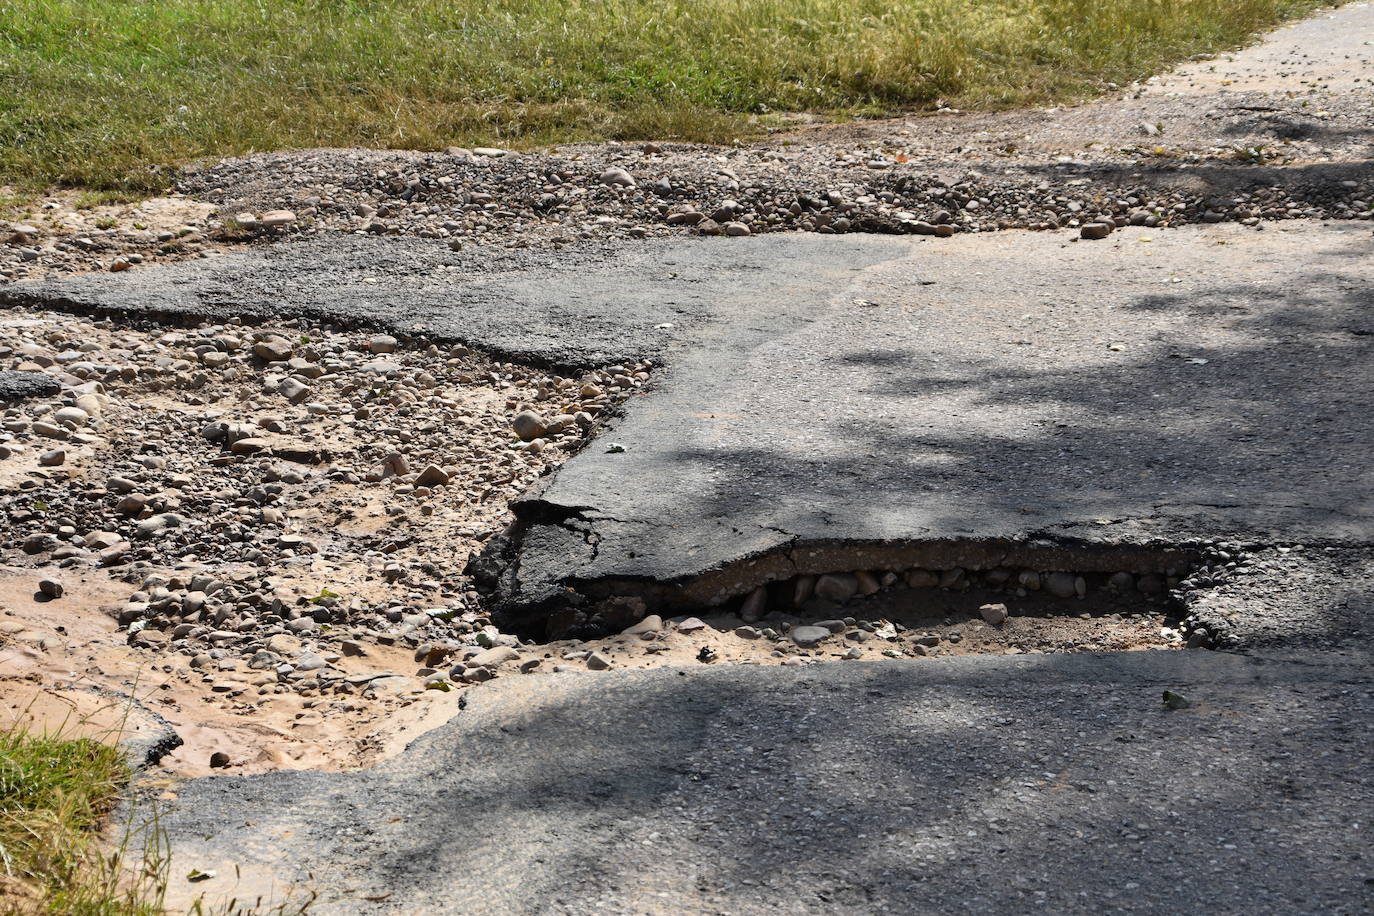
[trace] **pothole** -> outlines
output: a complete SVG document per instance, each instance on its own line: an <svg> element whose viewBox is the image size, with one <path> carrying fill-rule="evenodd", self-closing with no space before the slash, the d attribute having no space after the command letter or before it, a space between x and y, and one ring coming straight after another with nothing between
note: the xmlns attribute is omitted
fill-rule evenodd
<svg viewBox="0 0 1374 916"><path fill-rule="evenodd" d="M795 546L676 583L615 579L571 583L556 603L527 606L501 602L501 579L486 575L497 625L535 641L597 640L635 628L648 617L654 632L695 618L716 630L780 645L785 652L819 648L825 653L868 645L889 656L927 656L935 654L1046 652L1225 646L1230 639L1223 621L1201 619L1190 610L1199 594L1245 574L1252 564L1241 546L1210 541L1147 545L1103 545L1045 540L989 540L936 541L901 545L861 546L839 544ZM843 652L848 657L866 657L870 652ZM479 570L490 555L473 563Z"/></svg>

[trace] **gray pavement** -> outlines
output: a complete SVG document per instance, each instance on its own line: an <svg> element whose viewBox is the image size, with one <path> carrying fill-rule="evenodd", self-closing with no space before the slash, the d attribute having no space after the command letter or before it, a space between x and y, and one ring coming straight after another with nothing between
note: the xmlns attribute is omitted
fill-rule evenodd
<svg viewBox="0 0 1374 916"><path fill-rule="evenodd" d="M1270 659L1201 652L1146 653L830 664L806 669L745 667L558 675L538 680L511 678L471 693L466 711L380 768L356 774L287 773L195 780L163 822L176 848L174 898L301 900L318 893L312 912L438 914L592 913L951 913L1073 912L1360 913L1374 907L1374 864L1368 856L1374 788L1368 765L1374 697L1364 666L1329 654ZM1170 711L1160 702L1165 689L1183 694L1194 706ZM216 876L193 885L181 878L195 868Z"/></svg>

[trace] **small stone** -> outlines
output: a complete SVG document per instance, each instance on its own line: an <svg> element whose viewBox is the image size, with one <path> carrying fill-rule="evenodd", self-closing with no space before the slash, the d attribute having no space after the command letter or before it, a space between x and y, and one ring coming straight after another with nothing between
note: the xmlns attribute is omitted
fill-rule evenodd
<svg viewBox="0 0 1374 916"><path fill-rule="evenodd" d="M224 768L230 766L231 759L228 753L221 751L216 751L210 755L209 764L210 768Z"/></svg>
<svg viewBox="0 0 1374 916"><path fill-rule="evenodd" d="M794 627L788 635L796 645L802 648L811 648L833 635L829 629L818 626L802 626Z"/></svg>
<svg viewBox="0 0 1374 916"><path fill-rule="evenodd" d="M722 229L724 235L731 237L742 237L752 235L752 231L748 225L742 222L736 221L731 221L723 224Z"/></svg>
<svg viewBox="0 0 1374 916"><path fill-rule="evenodd" d="M292 223L297 219L296 215L293 211L285 210L272 210L263 214L259 220L260 225L266 228L278 228L286 226Z"/></svg>
<svg viewBox="0 0 1374 916"><path fill-rule="evenodd" d="M70 406L59 408L53 415L57 421L65 424L69 423L78 426L84 426L89 418L89 414L80 407Z"/></svg>
<svg viewBox="0 0 1374 916"><path fill-rule="evenodd" d="M415 485L421 487L431 487L448 484L450 476L442 469L434 465L428 465L416 476Z"/></svg>
<svg viewBox="0 0 1374 916"><path fill-rule="evenodd" d="M530 410L526 410L518 412L511 422L512 429L521 440L528 442L540 437L547 431L547 424L538 414Z"/></svg>
<svg viewBox="0 0 1374 916"><path fill-rule="evenodd" d="M594 670L606 670L612 668L612 661L600 652L593 652L587 657L586 664L587 668Z"/></svg>
<svg viewBox="0 0 1374 916"><path fill-rule="evenodd" d="M598 180L602 185L632 188L636 186L636 181L624 168L612 167L601 173Z"/></svg>
<svg viewBox="0 0 1374 916"><path fill-rule="evenodd" d="M283 361L289 360L294 355L294 349L290 342L280 337L275 337L255 343L253 350L255 355L268 362Z"/></svg>
<svg viewBox="0 0 1374 916"><path fill-rule="evenodd" d="M745 625L736 628L733 632L737 637L745 639L754 640L760 638L761 635L758 629L752 626Z"/></svg>
<svg viewBox="0 0 1374 916"><path fill-rule="evenodd" d="M66 451L63 449L54 449L41 454L38 460L41 466L58 466L64 464L66 460Z"/></svg>
<svg viewBox="0 0 1374 916"><path fill-rule="evenodd" d="M387 354L395 352L397 348L398 342L396 338L388 335L379 335L370 339L367 345L368 350L375 354Z"/></svg>
<svg viewBox="0 0 1374 916"><path fill-rule="evenodd" d="M1081 238L1087 240L1099 240L1107 238L1114 228L1102 222L1091 222L1081 227L1080 234Z"/></svg>
<svg viewBox="0 0 1374 916"><path fill-rule="evenodd" d="M39 592L45 596L53 599L60 598L64 592L64 585L60 581L49 578L45 578L40 580L38 588Z"/></svg>
<svg viewBox="0 0 1374 916"><path fill-rule="evenodd" d="M639 635L647 638L659 633L663 627L662 617L658 615L648 615L638 622L628 627L621 632L625 635Z"/></svg>
<svg viewBox="0 0 1374 916"><path fill-rule="evenodd" d="M466 661L467 666L479 666L495 668L506 662L515 660L520 657L519 652L513 648L506 646L497 646L480 652Z"/></svg>
<svg viewBox="0 0 1374 916"><path fill-rule="evenodd" d="M289 401L294 404L305 400L311 393L311 387L294 378L288 377L282 381L278 387L278 392Z"/></svg>
<svg viewBox="0 0 1374 916"><path fill-rule="evenodd" d="M986 604L981 606L979 610L985 621L989 624L995 626L999 626L1005 622L1009 615L1006 605L998 603L999 604Z"/></svg>

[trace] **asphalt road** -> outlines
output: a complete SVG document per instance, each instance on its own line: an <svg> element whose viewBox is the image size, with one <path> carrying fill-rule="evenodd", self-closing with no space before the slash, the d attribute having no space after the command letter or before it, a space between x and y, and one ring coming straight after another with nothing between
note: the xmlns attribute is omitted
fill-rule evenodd
<svg viewBox="0 0 1374 916"><path fill-rule="evenodd" d="M745 667L556 675L538 681L515 677L470 693L468 710L385 765L357 774L286 773L196 780L162 823L174 842L174 898L302 900L317 893L313 912L346 914L685 913L842 913L1057 912L1362 913L1374 905L1374 863L1368 856L1374 785L1368 766L1374 698L1364 663L1326 655L1277 660L1201 652L1149 653L831 664L807 669ZM1194 706L1170 711L1160 700L1165 689L1183 694ZM183 880L194 869L216 875L194 885Z"/></svg>

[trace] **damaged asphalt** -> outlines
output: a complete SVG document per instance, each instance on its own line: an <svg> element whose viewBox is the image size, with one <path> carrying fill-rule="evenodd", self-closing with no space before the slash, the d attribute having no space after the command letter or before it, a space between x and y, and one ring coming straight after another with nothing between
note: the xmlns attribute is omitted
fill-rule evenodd
<svg viewBox="0 0 1374 916"><path fill-rule="evenodd" d="M1131 545L1226 537L1271 557L1258 575L1209 594L1240 617L1242 653L1126 653L557 674L537 682L508 677L473 694L464 713L373 771L204 778L184 784L161 822L174 847L174 900L316 896L318 913L797 912L1366 912L1374 901L1367 826L1371 815L1369 641L1374 423L1374 241L1366 224L1289 223L1258 231L1227 225L1160 231L1125 229L1096 244L1057 234L998 233L941 240L775 235L538 253L449 252L415 243L349 239L290 245L176 266L10 287L6 302L148 315L216 318L301 313L379 324L547 364L585 364L652 354L664 367L605 434L525 500L498 598L514 613L560 592L654 582L695 601L699 578L721 599L836 556L821 547L899 552L933 540L1019 539ZM1164 689L1187 697L1183 710L1161 704Z"/></svg>

